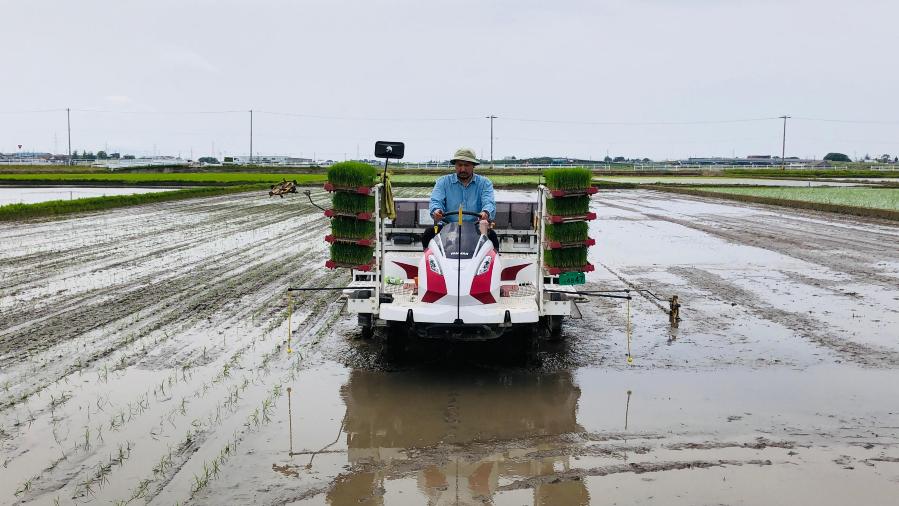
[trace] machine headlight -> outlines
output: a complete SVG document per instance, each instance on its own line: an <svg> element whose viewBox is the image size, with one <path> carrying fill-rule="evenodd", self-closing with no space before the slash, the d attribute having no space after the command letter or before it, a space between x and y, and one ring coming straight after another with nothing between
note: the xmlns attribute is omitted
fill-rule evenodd
<svg viewBox="0 0 899 506"><path fill-rule="evenodd" d="M442 271L440 266L436 258L432 255L428 255L427 260L429 269L434 273L443 276Z"/></svg>
<svg viewBox="0 0 899 506"><path fill-rule="evenodd" d="M486 256L479 267L477 271L477 275L482 275L488 272L490 268L492 260L492 256Z"/></svg>

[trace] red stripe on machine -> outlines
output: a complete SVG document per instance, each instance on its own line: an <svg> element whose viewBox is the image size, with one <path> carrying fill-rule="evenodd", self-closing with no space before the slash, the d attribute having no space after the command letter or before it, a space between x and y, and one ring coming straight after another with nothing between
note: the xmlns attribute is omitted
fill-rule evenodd
<svg viewBox="0 0 899 506"><path fill-rule="evenodd" d="M501 281L512 281L516 280L518 273L525 268L531 264L529 262L524 264L511 266L503 268L501 275Z"/></svg>

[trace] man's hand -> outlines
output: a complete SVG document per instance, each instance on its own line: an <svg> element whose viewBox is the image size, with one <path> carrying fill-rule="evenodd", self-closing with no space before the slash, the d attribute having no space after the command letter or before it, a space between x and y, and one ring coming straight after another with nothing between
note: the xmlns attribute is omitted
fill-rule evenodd
<svg viewBox="0 0 899 506"><path fill-rule="evenodd" d="M434 211L433 216L435 223L441 221L444 216L444 212L442 210L438 209Z"/></svg>
<svg viewBox="0 0 899 506"><path fill-rule="evenodd" d="M482 220L489 221L489 213L486 211L482 211L480 214L481 221Z"/></svg>

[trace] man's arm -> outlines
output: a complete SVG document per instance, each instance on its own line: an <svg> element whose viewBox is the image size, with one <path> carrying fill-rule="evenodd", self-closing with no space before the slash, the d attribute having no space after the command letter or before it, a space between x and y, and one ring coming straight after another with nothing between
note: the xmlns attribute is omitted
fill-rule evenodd
<svg viewBox="0 0 899 506"><path fill-rule="evenodd" d="M495 219L496 208L494 192L492 183L488 178L484 177L482 186L481 187L481 195L482 211L486 211L489 215L490 221Z"/></svg>
<svg viewBox="0 0 899 506"><path fill-rule="evenodd" d="M433 218L435 211L439 210L445 213L445 204L446 198L444 184L444 178L440 177L436 181L430 197L429 212Z"/></svg>

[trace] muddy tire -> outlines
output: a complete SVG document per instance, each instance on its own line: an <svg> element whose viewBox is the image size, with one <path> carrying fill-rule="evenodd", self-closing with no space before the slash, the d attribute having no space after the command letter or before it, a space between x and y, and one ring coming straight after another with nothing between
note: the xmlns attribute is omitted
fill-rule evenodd
<svg viewBox="0 0 899 506"><path fill-rule="evenodd" d="M549 315L545 317L545 322L549 340L554 341L559 341L563 339L563 335L561 331L563 316ZM558 293L550 293L550 301L562 301L562 294Z"/></svg>
<svg viewBox="0 0 899 506"><path fill-rule="evenodd" d="M390 322L385 331L384 343L386 347L386 352L387 356L390 360L399 361L405 357L409 343L409 335L408 330L404 324L397 324Z"/></svg>
<svg viewBox="0 0 899 506"><path fill-rule="evenodd" d="M361 313L357 315L358 317L358 322L360 329L360 337L364 340L368 340L372 338L374 333L373 315L369 313Z"/></svg>
<svg viewBox="0 0 899 506"><path fill-rule="evenodd" d="M521 327L507 333L501 337L501 345L505 351L504 354L514 364L518 366L526 366L532 363L536 357L538 332L536 332L534 327Z"/></svg>

